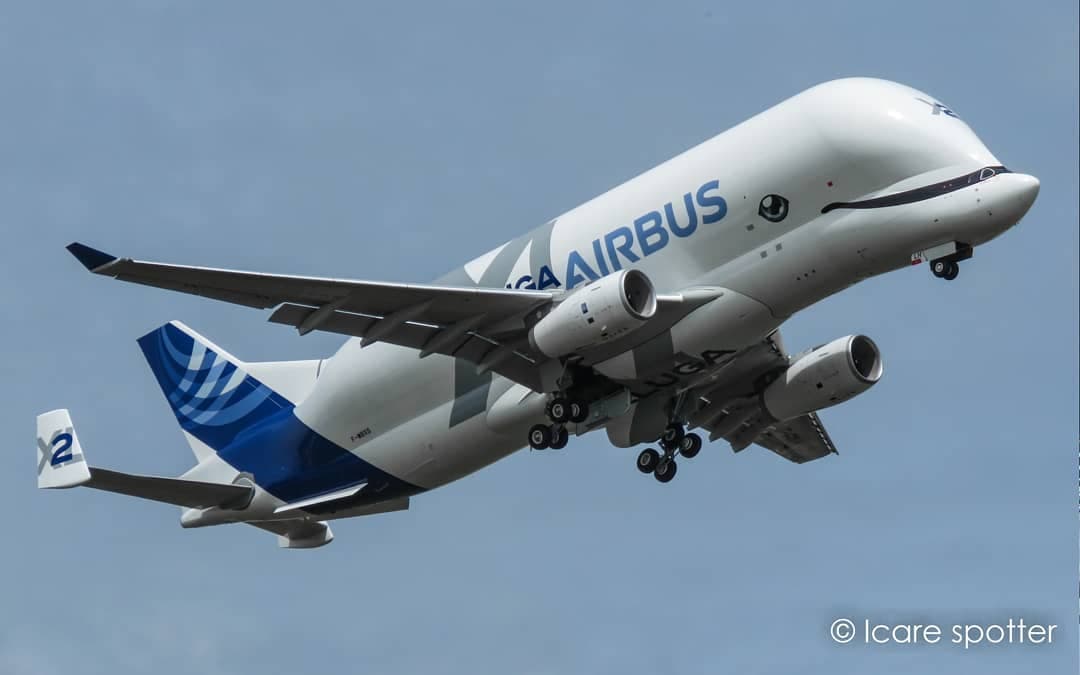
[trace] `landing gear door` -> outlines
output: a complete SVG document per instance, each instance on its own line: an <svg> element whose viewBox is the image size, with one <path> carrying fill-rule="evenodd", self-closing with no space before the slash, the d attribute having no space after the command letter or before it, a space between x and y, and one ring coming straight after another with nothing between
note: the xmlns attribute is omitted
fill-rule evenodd
<svg viewBox="0 0 1080 675"><path fill-rule="evenodd" d="M650 396L630 404L622 414L611 418L607 426L609 441L616 447L625 448L657 439L668 423L668 417L665 405L668 399L662 396Z"/></svg>
<svg viewBox="0 0 1080 675"><path fill-rule="evenodd" d="M575 433L580 435L625 415L631 410L632 403L630 389L623 388L614 394L589 404L589 415L585 422L576 426Z"/></svg>

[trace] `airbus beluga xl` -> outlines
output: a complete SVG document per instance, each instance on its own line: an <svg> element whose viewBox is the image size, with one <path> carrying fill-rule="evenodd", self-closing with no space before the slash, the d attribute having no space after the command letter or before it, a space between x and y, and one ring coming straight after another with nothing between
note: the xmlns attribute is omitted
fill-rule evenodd
<svg viewBox="0 0 1080 675"><path fill-rule="evenodd" d="M706 441L725 440L736 453L754 444L800 464L836 453L817 411L858 396L879 381L883 371L880 350L867 336L849 335L789 357L777 329L790 316L869 277L927 262L933 275L951 281L976 249L1017 224L1040 191L1037 178L1006 169L957 114L932 96L893 82L846 78L809 89L464 265L432 284L404 284L258 273L150 262L117 257L76 242L67 248L92 273L272 311L268 320L307 332L328 331L350 337L333 356L315 361L244 362L180 322L170 322L137 340L198 462L178 478L139 476L89 466L66 409L37 417L39 488L89 487L179 505L184 528L241 522L275 533L284 548L312 548L332 541L328 520L408 509L411 497L456 480L522 448L561 449L575 436L602 430L617 448L656 444L637 453L637 469L666 484Z"/></svg>

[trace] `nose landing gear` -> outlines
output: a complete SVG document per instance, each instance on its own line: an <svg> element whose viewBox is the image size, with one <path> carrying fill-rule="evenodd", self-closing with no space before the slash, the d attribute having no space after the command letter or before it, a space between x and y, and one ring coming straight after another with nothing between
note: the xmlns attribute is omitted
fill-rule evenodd
<svg viewBox="0 0 1080 675"><path fill-rule="evenodd" d="M933 276L950 281L956 279L959 273L959 262L972 258L973 252L973 247L967 243L959 242L949 242L915 254L921 259L930 260L930 268Z"/></svg>
<svg viewBox="0 0 1080 675"><path fill-rule="evenodd" d="M955 261L944 259L939 259L931 262L931 268L932 274L936 277L951 281L957 277L959 273L959 264Z"/></svg>
<svg viewBox="0 0 1080 675"><path fill-rule="evenodd" d="M637 468L643 473L652 473L658 482L665 483L670 482L676 474L677 466L675 459L677 454L687 459L693 458L700 452L703 442L700 436L695 433L687 433L682 424L672 423L666 427L659 440L663 454L652 448L647 448L640 453L637 459Z"/></svg>

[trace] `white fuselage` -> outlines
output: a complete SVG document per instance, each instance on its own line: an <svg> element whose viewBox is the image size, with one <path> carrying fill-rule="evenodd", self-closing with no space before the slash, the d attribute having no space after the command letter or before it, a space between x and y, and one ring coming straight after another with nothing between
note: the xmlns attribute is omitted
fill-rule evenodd
<svg viewBox="0 0 1080 675"><path fill-rule="evenodd" d="M710 349L738 350L761 339L797 311L867 277L907 266L914 253L949 241L982 244L1015 224L1033 200L1030 177L1006 172L969 188L902 206L822 211L830 203L856 201L916 188L1000 163L965 124L927 94L890 82L852 78L823 84L800 94L703 143L469 263L441 281L455 285L571 288L622 268L644 271L661 294L698 286L726 288L730 302L687 317L671 330L672 353L698 354ZM462 477L523 447L529 425L543 417L541 404L522 405L517 414L488 414L502 395L515 404L528 392L500 376L477 376L474 366L439 354L421 360L415 350L379 343L364 347L354 338L324 363L313 390L295 411L308 426L384 471L424 490ZM622 354L596 368L615 380L643 377L641 359ZM786 198L786 216L774 223L758 212L767 194ZM671 372L662 355L654 370Z"/></svg>

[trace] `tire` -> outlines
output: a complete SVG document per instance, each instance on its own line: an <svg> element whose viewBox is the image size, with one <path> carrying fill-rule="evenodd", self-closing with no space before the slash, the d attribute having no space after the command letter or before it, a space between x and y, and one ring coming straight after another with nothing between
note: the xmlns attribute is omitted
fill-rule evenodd
<svg viewBox="0 0 1080 675"><path fill-rule="evenodd" d="M695 457L701 450L703 443L701 437L695 433L687 433L680 442L679 451L680 455L688 459Z"/></svg>
<svg viewBox="0 0 1080 675"><path fill-rule="evenodd" d="M660 453L653 448L647 448L640 453L637 460L637 468L643 473L652 473L660 461Z"/></svg>
<svg viewBox="0 0 1080 675"><path fill-rule="evenodd" d="M557 397L552 400L548 406L548 415L552 422L559 424L564 424L570 420L571 411L569 402L565 398Z"/></svg>
<svg viewBox="0 0 1080 675"><path fill-rule="evenodd" d="M547 425L542 424L538 424L531 427L528 437L530 448L534 450L542 450L546 449L550 446L552 438L551 428Z"/></svg>
<svg viewBox="0 0 1080 675"><path fill-rule="evenodd" d="M950 281L956 279L959 273L959 267L958 263L954 262L950 262L943 276L944 279Z"/></svg>
<svg viewBox="0 0 1080 675"><path fill-rule="evenodd" d="M931 270L933 275L939 278L944 277L949 267L949 263L944 260L936 260L931 263Z"/></svg>
<svg viewBox="0 0 1080 675"><path fill-rule="evenodd" d="M561 426L554 426L550 428L550 438L549 446L551 449L558 450L565 448L568 443L569 438L569 434L565 428Z"/></svg>
<svg viewBox="0 0 1080 675"><path fill-rule="evenodd" d="M654 472L654 476L656 480L662 483L668 483L675 477L677 470L677 465L674 459L667 459L658 464Z"/></svg>
<svg viewBox="0 0 1080 675"><path fill-rule="evenodd" d="M589 413L589 407L587 403L579 401L572 401L570 404L570 421L576 424L582 423L588 419Z"/></svg>

